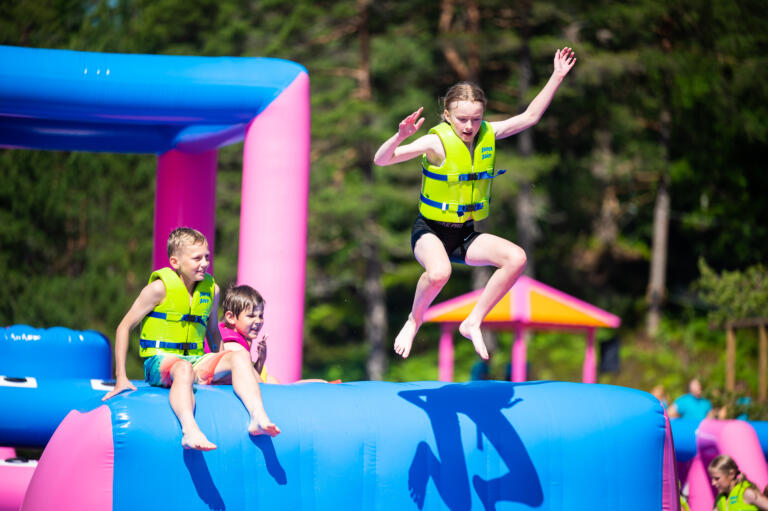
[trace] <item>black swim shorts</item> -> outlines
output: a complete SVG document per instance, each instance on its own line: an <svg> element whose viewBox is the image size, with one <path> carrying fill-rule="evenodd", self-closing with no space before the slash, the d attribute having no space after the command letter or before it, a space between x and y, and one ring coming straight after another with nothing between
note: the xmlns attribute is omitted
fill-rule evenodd
<svg viewBox="0 0 768 511"><path fill-rule="evenodd" d="M431 220L426 218L419 214L414 223L411 236L411 246L413 251L419 238L426 233L431 233L437 236L443 244L449 257L452 262L461 263L465 263L465 259L468 248L472 243L481 233L474 230L474 221L470 220L464 223L450 223Z"/></svg>

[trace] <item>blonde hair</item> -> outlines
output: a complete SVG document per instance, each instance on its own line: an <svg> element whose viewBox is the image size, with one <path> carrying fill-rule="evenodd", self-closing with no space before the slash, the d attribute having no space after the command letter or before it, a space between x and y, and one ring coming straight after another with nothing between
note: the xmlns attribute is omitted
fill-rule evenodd
<svg viewBox="0 0 768 511"><path fill-rule="evenodd" d="M442 107L443 113L441 113L443 120L447 120L444 116L444 111L450 111L450 106L455 102L462 101L479 102L483 104L484 110L488 102L484 92L476 83L466 81L462 81L449 88L445 96L439 101Z"/></svg>
<svg viewBox="0 0 768 511"><path fill-rule="evenodd" d="M712 460L708 466L710 471L718 471L727 474L733 471L737 477L741 473L736 463L730 456L726 455L719 455Z"/></svg>
<svg viewBox="0 0 768 511"><path fill-rule="evenodd" d="M242 285L236 286L232 282L224 292L222 299L222 312L231 311L237 317L244 311L252 311L259 307L263 307L265 303L263 298L258 291L248 285Z"/></svg>
<svg viewBox="0 0 768 511"><path fill-rule="evenodd" d="M184 227L178 227L169 234L167 244L167 252L169 258L174 255L179 255L180 253L185 247L193 245L202 244L207 245L207 240L201 232L195 229Z"/></svg>

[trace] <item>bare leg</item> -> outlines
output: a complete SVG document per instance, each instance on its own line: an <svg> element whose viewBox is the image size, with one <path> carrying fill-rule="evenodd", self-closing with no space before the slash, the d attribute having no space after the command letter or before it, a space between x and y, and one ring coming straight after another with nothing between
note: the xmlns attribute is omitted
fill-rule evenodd
<svg viewBox="0 0 768 511"><path fill-rule="evenodd" d="M186 449L192 449L206 451L216 449L216 445L210 442L200 429L194 418L194 412L195 404L193 390L194 374L191 364L181 359L171 367L170 373L172 380L169 395L170 404L181 425L182 431L182 446Z"/></svg>
<svg viewBox="0 0 768 511"><path fill-rule="evenodd" d="M480 327L483 320L488 313L514 284L525 268L526 258L524 251L513 243L504 239L484 232L469 246L465 260L467 264L473 266L496 266L497 270L493 273L470 314L460 325L459 330L462 335L471 340L478 354L484 359L488 359L487 349L484 343Z"/></svg>
<svg viewBox="0 0 768 511"><path fill-rule="evenodd" d="M230 351L220 359L216 367L214 382L217 382L227 377L231 372L231 379L234 392L243 403L250 416L250 422L247 431L252 435L266 434L270 436L275 436L281 432L275 424L271 422L264 409L259 386L259 380L251 361L249 351Z"/></svg>
<svg viewBox="0 0 768 511"><path fill-rule="evenodd" d="M428 233L420 237L415 246L414 254L417 260L426 270L420 277L416 289L411 313L396 338L394 344L394 351L404 358L408 357L416 334L422 323L424 313L447 282L451 273L451 264L442 242L434 234Z"/></svg>

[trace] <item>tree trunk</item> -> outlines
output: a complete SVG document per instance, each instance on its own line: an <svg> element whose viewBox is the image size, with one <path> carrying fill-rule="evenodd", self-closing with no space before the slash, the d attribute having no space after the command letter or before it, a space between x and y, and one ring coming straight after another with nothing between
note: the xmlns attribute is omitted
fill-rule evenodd
<svg viewBox="0 0 768 511"><path fill-rule="evenodd" d="M388 334L386 297L381 278L383 274L378 241L376 235L376 218L371 214L364 222L365 227L362 251L365 269L363 292L365 303L364 335L369 348L368 358L366 364L367 377L372 380L382 380L387 369L387 359L385 349L385 341ZM357 0L357 7L359 26L357 30L359 50L359 68L356 74L358 81L357 97L362 101L372 101L370 73L370 36L368 22L370 0ZM372 166L373 152L370 141L363 141L357 148L357 159L364 174L364 178L371 188L374 183L373 164ZM369 125L371 120L366 114L362 120L362 125Z"/></svg>
<svg viewBox="0 0 768 511"><path fill-rule="evenodd" d="M600 128L595 132L595 145L591 170L592 175L601 182L606 183L603 193L600 215L593 223L594 235L598 243L599 251L610 250L615 246L619 233L619 217L621 210L613 178L612 165L613 155L611 146L612 134L608 129Z"/></svg>
<svg viewBox="0 0 768 511"><path fill-rule="evenodd" d="M367 377L371 380L383 380L387 367L387 360L385 343L387 336L387 311L385 291L381 281L382 271L382 266L378 256L379 251L376 242L365 243L364 253L366 270L364 289L364 293L366 308L364 331L366 341L369 346L369 352L366 364Z"/></svg>
<svg viewBox="0 0 768 511"><path fill-rule="evenodd" d="M663 168L660 174L659 183L654 207L652 249L651 254L650 273L647 297L649 304L649 308L647 320L647 334L654 337L658 331L661 317L662 306L665 296L667 255L668 245L668 236L671 201L669 193L669 177L667 168ZM670 113L665 109L661 115L661 140L665 153L665 158L668 158Z"/></svg>
<svg viewBox="0 0 768 511"><path fill-rule="evenodd" d="M480 19L478 0L461 0L466 18L459 21L466 21L465 31L470 34L467 45L466 58L463 58L456 44L456 39L451 36L461 31L462 27L454 27L456 21L454 15L457 0L442 0L438 28L443 40L441 49L445 58L461 81L477 82L480 70L479 47L478 38Z"/></svg>
<svg viewBox="0 0 768 511"><path fill-rule="evenodd" d="M539 231L537 225L532 183L526 179L521 181L516 201L516 213L517 219L516 223L518 238L517 242L526 253L527 259L525 274L531 277L535 275L534 251L536 242L539 236ZM523 2L522 9L521 36L522 42L519 66L519 100L522 105L532 81L532 69L529 44L530 30L528 23L528 18L530 10L530 2ZM529 129L518 134L517 138L519 154L524 158L532 156L534 149L533 131Z"/></svg>

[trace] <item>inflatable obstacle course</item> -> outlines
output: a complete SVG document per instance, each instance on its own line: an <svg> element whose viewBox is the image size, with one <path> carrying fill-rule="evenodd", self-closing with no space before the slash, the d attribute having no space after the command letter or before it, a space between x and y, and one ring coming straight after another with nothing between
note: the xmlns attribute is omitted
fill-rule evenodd
<svg viewBox="0 0 768 511"><path fill-rule="evenodd" d="M247 435L248 414L229 386L196 387L196 419L217 450L204 453L182 449L180 428L168 404L167 390L140 385L137 391L124 393L89 411L70 413L48 443L25 499L23 510L68 509L110 510L165 509L171 500L177 508L206 510L215 509L448 509L651 510L676 509L671 438L664 410L650 394L620 387L552 382L475 382L466 384L361 382L333 385L319 383L262 386L265 408L283 432L275 438Z"/></svg>

